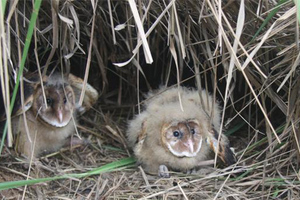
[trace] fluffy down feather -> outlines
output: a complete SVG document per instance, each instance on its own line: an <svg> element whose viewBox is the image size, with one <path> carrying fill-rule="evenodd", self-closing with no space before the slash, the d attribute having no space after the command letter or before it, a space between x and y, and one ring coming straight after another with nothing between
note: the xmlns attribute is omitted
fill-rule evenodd
<svg viewBox="0 0 300 200"><path fill-rule="evenodd" d="M214 101L212 97L204 90L199 93L197 90L190 89L182 87L177 87L166 90L161 89L154 93L149 93L144 110L132 120L129 123L127 134L129 146L133 148L134 153L138 160L148 172L155 173L163 165L174 170L185 171L195 168L200 161L206 160L212 150L216 152L218 147L218 131L220 127L220 111L218 103ZM225 135L221 135L219 147L218 155L225 163L229 165L235 162L235 158L228 145L228 141Z"/></svg>

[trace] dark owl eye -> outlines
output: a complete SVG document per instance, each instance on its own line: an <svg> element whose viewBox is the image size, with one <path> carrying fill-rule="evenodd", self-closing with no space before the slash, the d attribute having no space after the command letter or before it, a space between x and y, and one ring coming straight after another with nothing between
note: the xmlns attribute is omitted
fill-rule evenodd
<svg viewBox="0 0 300 200"><path fill-rule="evenodd" d="M174 137L179 137L180 135L181 134L177 131L174 131L173 133Z"/></svg>
<svg viewBox="0 0 300 200"><path fill-rule="evenodd" d="M66 104L67 100L65 97L63 100L64 104Z"/></svg>
<svg viewBox="0 0 300 200"><path fill-rule="evenodd" d="M48 106L51 106L53 102L52 98L47 98L46 101Z"/></svg>
<svg viewBox="0 0 300 200"><path fill-rule="evenodd" d="M191 134L195 134L195 129L190 129Z"/></svg>

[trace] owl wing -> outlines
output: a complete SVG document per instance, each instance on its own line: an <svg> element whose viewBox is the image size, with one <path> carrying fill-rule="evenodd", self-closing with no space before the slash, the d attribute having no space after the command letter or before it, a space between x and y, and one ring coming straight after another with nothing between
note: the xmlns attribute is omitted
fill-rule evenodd
<svg viewBox="0 0 300 200"><path fill-rule="evenodd" d="M137 141L135 148L135 152L137 155L141 153L140 152L142 151L143 144L147 135L147 128L146 124L147 122L148 121L144 120L141 125L141 130L138 134Z"/></svg>
<svg viewBox="0 0 300 200"><path fill-rule="evenodd" d="M214 128L213 131L211 131L206 139L206 141L210 147L227 166L228 164L228 166L233 164L236 163L236 159L235 155L230 148L228 143L225 138L221 136L221 138L219 144L219 149L218 146L218 140L219 134Z"/></svg>
<svg viewBox="0 0 300 200"><path fill-rule="evenodd" d="M75 97L76 106L80 114L82 114L88 110L95 104L98 99L99 95L97 91L91 85L87 83L85 91L85 93L82 105L79 105L79 101L81 93L84 83L83 79L80 78L73 75L74 74L69 74L68 81L74 91Z"/></svg>

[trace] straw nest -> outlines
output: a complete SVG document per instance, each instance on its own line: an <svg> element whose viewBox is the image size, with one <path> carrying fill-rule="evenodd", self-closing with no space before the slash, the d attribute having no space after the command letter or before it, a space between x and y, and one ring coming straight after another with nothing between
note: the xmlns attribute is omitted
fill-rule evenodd
<svg viewBox="0 0 300 200"><path fill-rule="evenodd" d="M26 58L22 75L39 70L44 73L55 70L71 73L84 78L100 92L101 96L94 108L81 117L78 127L81 136L89 139L89 145L63 149L59 152L44 157L37 161L28 162L16 156L12 148L8 147L7 138L1 137L4 144L0 158L0 179L1 185L0 198L15 199L23 197L27 199L129 199L141 198L164 199L300 199L299 144L300 134L299 123L300 115L299 26L299 5L294 1L245 1L181 0L75 1L66 0L58 1L44 1L38 6L39 0L34 1L9 1L1 4L1 88L3 98L7 96L9 87L15 85L17 75L20 70L22 56ZM145 174L142 168L133 164L133 160L125 160L132 154L126 144L125 133L127 120L140 110L145 93L160 86L171 86L176 84L207 89L222 105L223 112L222 121L223 127L237 153L238 164L225 169L207 167L194 174L173 173L169 179L159 178L155 175ZM109 171L91 173L90 170L102 168L124 158L123 163L111 167ZM25 186L28 182L12 182L18 180L39 180L37 184ZM31 42L26 39L30 26L33 31ZM36 23L32 25L31 20L34 13L38 13ZM24 55L23 51L28 44L28 53Z"/></svg>

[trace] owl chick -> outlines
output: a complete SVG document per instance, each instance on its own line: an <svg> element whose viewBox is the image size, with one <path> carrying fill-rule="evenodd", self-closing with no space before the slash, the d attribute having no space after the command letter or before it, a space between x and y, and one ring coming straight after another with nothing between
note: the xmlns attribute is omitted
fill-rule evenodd
<svg viewBox="0 0 300 200"><path fill-rule="evenodd" d="M65 139L75 131L75 125L72 119L75 111L75 98L73 89L60 75L56 74L48 78L44 85L45 98L44 99L42 86L41 84L37 84L34 89L32 97L32 106L25 112L26 118L26 122L24 122L24 118L22 114L12 119L13 127L13 133L17 135L16 147L17 151L29 157L33 154L33 157L38 157L43 152L52 152L57 150L63 146L66 141Z"/></svg>
<svg viewBox="0 0 300 200"><path fill-rule="evenodd" d="M43 83L43 88L40 82L32 84L26 83L24 86L25 108L22 110L20 102L17 102L15 112L15 117L12 118L13 132L16 137L15 145L17 152L27 157L39 157L44 152L53 152L59 150L67 141L66 139L75 132L76 115L76 111L85 111L98 99L98 92L88 84L89 91L87 91L82 105L78 106L79 97L81 89L79 82L81 81L81 86L82 86L83 80L75 76L71 74L67 77L63 77L59 74L53 74L53 75L46 77ZM76 78L76 87L73 88L72 84ZM24 117L23 112L25 112L25 119ZM36 80L35 76L32 80Z"/></svg>
<svg viewBox="0 0 300 200"><path fill-rule="evenodd" d="M128 142L133 149L135 155L146 171L152 173L159 171L159 176L168 176L168 168L178 171L187 171L197 167L199 162L206 160L213 150L225 164L230 165L236 161L235 157L229 146L227 137L222 134L219 145L218 142L220 123L220 110L216 101L214 104L213 98L204 91L198 92L198 91L182 87L165 90L161 89L155 94L149 94L145 106L145 110L130 121L127 132Z"/></svg>

